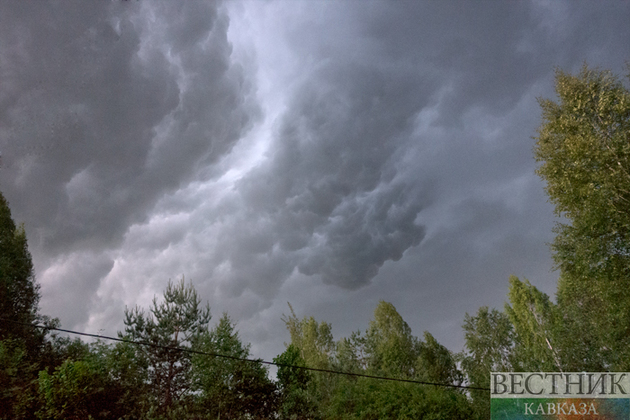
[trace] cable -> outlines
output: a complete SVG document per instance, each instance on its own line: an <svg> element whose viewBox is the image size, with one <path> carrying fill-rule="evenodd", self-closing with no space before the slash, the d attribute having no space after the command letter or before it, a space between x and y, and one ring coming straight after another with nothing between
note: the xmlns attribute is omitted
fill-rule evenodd
<svg viewBox="0 0 630 420"><path fill-rule="evenodd" d="M163 349L209 356L242 361L252 363L258 363L280 367L295 368L310 371L357 377L362 377L372 379L421 384L442 387L491 391L488 388L450 384L437 383L407 379L379 376L317 368L266 361L261 359L252 359L210 352L205 352L187 348L165 346L153 343L131 340L88 333L47 326L29 324L11 320L4 318L0 318L0 320L31 327L68 333L82 336L108 340Z"/></svg>

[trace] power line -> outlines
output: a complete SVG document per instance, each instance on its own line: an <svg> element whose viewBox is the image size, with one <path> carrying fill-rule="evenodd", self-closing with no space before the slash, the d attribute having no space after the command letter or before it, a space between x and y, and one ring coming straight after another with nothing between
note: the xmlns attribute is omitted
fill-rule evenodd
<svg viewBox="0 0 630 420"><path fill-rule="evenodd" d="M0 318L2 320L30 327L56 331L88 337L108 340L169 350L229 359L252 363L258 363L283 367L300 369L310 371L357 377L362 377L372 379L411 383L449 388L453 388L479 390L490 391L489 388L461 385L437 383L407 379L380 376L318 368L273 362L260 359L252 359L210 352L206 352L187 348L167 346L149 342L139 341L88 333L81 332L48 326L36 325L15 321L4 318Z"/></svg>

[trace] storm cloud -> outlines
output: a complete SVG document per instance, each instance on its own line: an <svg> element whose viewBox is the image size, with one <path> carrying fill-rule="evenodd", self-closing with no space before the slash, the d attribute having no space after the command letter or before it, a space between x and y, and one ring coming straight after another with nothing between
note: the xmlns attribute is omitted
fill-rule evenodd
<svg viewBox="0 0 630 420"><path fill-rule="evenodd" d="M536 127L541 121L537 97L553 97L553 68L575 71L585 62L621 73L630 53L629 5L623 2L528 1L514 2L271 1L95 2L88 5L63 2L0 3L0 186L18 222L24 222L42 291L42 312L60 318L64 326L93 332L102 329L111 335L121 328L124 306L148 305L169 279L189 278L216 314L228 310L258 357L273 358L287 339L280 317L290 300L298 313L331 322L337 336L365 327L378 300L391 300L418 335L425 329L454 350L460 350L462 317L482 305L502 306L510 273L523 277L552 295L556 279L547 247L554 219L531 155Z"/></svg>
<svg viewBox="0 0 630 420"><path fill-rule="evenodd" d="M2 102L4 184L13 206L28 220L46 252L62 252L84 246L104 247L117 244L130 225L145 220L148 212L162 195L196 179L198 173L229 151L256 116L256 107L247 103L248 89L241 70L230 62L231 48L226 36L228 17L212 3L193 2L184 4L159 3L123 4L102 1L90 8L59 2L40 3L2 4L3 76L8 82Z"/></svg>

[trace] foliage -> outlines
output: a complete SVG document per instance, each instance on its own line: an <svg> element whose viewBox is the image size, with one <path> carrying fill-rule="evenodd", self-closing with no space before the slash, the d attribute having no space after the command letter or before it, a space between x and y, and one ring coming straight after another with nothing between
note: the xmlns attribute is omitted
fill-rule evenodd
<svg viewBox="0 0 630 420"><path fill-rule="evenodd" d="M214 418L234 419L239 418L270 418L276 409L276 394L275 385L268 379L267 370L259 363L249 362L241 360L249 357L249 345L243 345L228 315L224 313L216 326L207 334L202 335L198 341L196 349L203 352L226 356L229 357L215 357L198 354L193 355L193 370L196 387L200 393L199 397L201 408L205 415Z"/></svg>
<svg viewBox="0 0 630 420"><path fill-rule="evenodd" d="M0 323L0 340L15 339L22 341L28 357L33 360L38 357L44 342L45 335L42 331L30 326L40 320L38 313L39 287L35 280L30 252L28 251L25 231L23 226L16 227L6 200L0 192L0 316L6 320Z"/></svg>
<svg viewBox="0 0 630 420"><path fill-rule="evenodd" d="M32 418L37 407L37 385L36 381L38 365L29 360L28 354L23 344L20 340L12 339L0 340L0 419L9 419Z"/></svg>
<svg viewBox="0 0 630 420"><path fill-rule="evenodd" d="M514 276L510 276L510 287L508 295L510 303L505 305L505 310L514 328L514 338L515 342L513 368L518 371L562 371L563 368L560 355L561 349L558 345L559 339L559 316L557 307L550 301L549 297L530 284L527 279L524 283Z"/></svg>
<svg viewBox="0 0 630 420"><path fill-rule="evenodd" d="M559 223L555 229L557 235L552 245L555 262L561 273L557 296L563 319L565 335L581 332L574 336L575 345L568 362L574 369L627 369L630 364L630 227L630 92L612 72L584 67L576 76L558 70L556 74L556 91L559 101L541 100L543 122L538 130L535 157L541 164L537 172L547 183L546 190L557 214L565 217L568 223Z"/></svg>
<svg viewBox="0 0 630 420"><path fill-rule="evenodd" d="M151 410L150 385L148 379L148 363L147 358L141 357L137 357L139 353L136 345L127 343L119 343L107 349L102 349L111 380L118 384L121 393L120 398L120 405L125 407L125 419L136 419L143 418L143 415Z"/></svg>
<svg viewBox="0 0 630 420"><path fill-rule="evenodd" d="M438 342L430 333L425 331L423 338L425 339L419 342L418 358L416 366L417 377L422 380L435 383L460 385L463 381L463 373L457 368L456 359L452 352Z"/></svg>
<svg viewBox="0 0 630 420"><path fill-rule="evenodd" d="M334 343L330 324L316 322L311 316L299 320L291 308L292 315L284 318L293 340L284 353L274 360L289 365L313 365L308 363L326 362L319 365L352 373L421 380L448 384L461 383L463 376L457 367L455 357L429 333L424 333L424 341L414 336L409 326L391 303L381 301L375 309L373 318L364 334L357 332ZM280 412L281 418L320 418L353 419L406 418L467 419L472 415L470 403L465 395L458 390L448 388L346 376L332 377L328 374L315 372L309 373L287 367L279 367L278 378L282 399Z"/></svg>
<svg viewBox="0 0 630 420"><path fill-rule="evenodd" d="M301 357L299 348L291 343L284 352L273 359L274 363L278 364L277 376L280 395L278 413L281 419L289 419L312 418L316 416L314 404L310 401L307 391L309 383L311 379L311 375L308 370L296 368L290 366L306 366L305 360Z"/></svg>
<svg viewBox="0 0 630 420"><path fill-rule="evenodd" d="M333 404L334 413L327 418L374 420L379 419L419 419L470 420L472 416L472 410L466 396L456 391L417 384L375 380L364 378L360 378L352 383L348 382Z"/></svg>
<svg viewBox="0 0 630 420"><path fill-rule="evenodd" d="M30 252L28 251L26 235L23 226L16 227L6 200L0 192L0 319L0 394L0 418L32 418L37 407L36 395L37 391L36 382L38 369L45 365L52 351L44 330L32 327L39 322L51 326L58 322L38 314L39 286L35 280Z"/></svg>
<svg viewBox="0 0 630 420"><path fill-rule="evenodd" d="M291 343L300 350L300 355L308 366L325 369L330 367L332 358L335 350L335 345L333 339L331 325L324 322L318 323L313 317L309 317L299 320L295 314L290 304L291 315L283 318L291 337Z"/></svg>
<svg viewBox="0 0 630 420"><path fill-rule="evenodd" d="M82 361L73 361L68 359L51 374L44 370L39 373L39 390L43 405L42 409L38 411L38 417L44 419L119 419L124 413L124 407L120 406L121 389L119 384L111 378L105 364L93 353L89 359Z"/></svg>
<svg viewBox="0 0 630 420"><path fill-rule="evenodd" d="M149 314L138 308L125 311L125 334L119 333L121 338L147 343L151 345L135 346L135 358L144 371L141 375L147 378L150 394L154 399L153 407L158 414L162 415L177 409L179 405L186 405L191 397L191 357L189 352L180 351L173 348L189 348L207 332L207 326L210 320L210 310L208 306L201 308L197 293L192 285L186 286L183 278L176 286L170 280L164 293L164 301L160 304L155 297Z"/></svg>
<svg viewBox="0 0 630 420"><path fill-rule="evenodd" d="M419 355L418 340L412 334L409 326L391 303L380 301L374 312L374 318L370 323L365 336L365 350L367 354L367 371L372 374L402 378L411 378L415 376L415 365Z"/></svg>
<svg viewBox="0 0 630 420"><path fill-rule="evenodd" d="M481 307L475 317L466 313L463 327L465 334L465 348L461 358L461 365L469 384L474 387L490 389L490 371L511 371L513 366L514 330L507 315L495 309L491 310L487 307ZM471 390L475 410L478 418L489 418L490 408L489 392L481 390Z"/></svg>
<svg viewBox="0 0 630 420"><path fill-rule="evenodd" d="M333 339L331 324L324 322L319 323L312 317L306 317L298 319L290 304L291 315L283 318L291 337L291 343L299 352L299 356L307 366L320 369L331 369L333 365L336 345ZM319 372L313 372L307 386L306 395L307 405L325 407L333 394L338 378L334 374ZM317 412L320 408L314 408Z"/></svg>

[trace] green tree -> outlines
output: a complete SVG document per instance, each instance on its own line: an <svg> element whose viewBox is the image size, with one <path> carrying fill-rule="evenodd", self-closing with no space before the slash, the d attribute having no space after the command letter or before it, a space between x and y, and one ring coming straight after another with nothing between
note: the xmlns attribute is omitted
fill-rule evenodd
<svg viewBox="0 0 630 420"><path fill-rule="evenodd" d="M189 403L192 397L191 356L189 352L176 350L172 348L183 348L190 349L208 330L208 324L211 318L209 306L202 308L196 291L192 285L187 286L183 278L176 286L170 280L164 293L164 300L160 303L154 298L149 315L137 307L132 310L125 310L125 333L118 333L121 338L150 344L153 346L135 346L135 360L138 365L147 367L145 372L149 385L150 395L155 399L154 408L158 415L174 415Z"/></svg>
<svg viewBox="0 0 630 420"><path fill-rule="evenodd" d="M364 372L367 366L367 360L365 352L365 339L358 330L352 333L349 338L345 337L341 338L336 344L335 358L333 366L335 369L347 372L360 373Z"/></svg>
<svg viewBox="0 0 630 420"><path fill-rule="evenodd" d="M290 305L291 316L284 316L283 319L290 333L292 345L299 350L300 356L306 366L321 369L331 369L335 358L336 345L333 339L331 324L324 322L318 322L312 317L298 318ZM316 408L312 409L319 413L327 407L330 400L335 391L338 379L336 375L322 372L313 372L307 388L307 396L308 404Z"/></svg>
<svg viewBox="0 0 630 420"><path fill-rule="evenodd" d="M39 369L39 365L30 360L29 356L22 341L14 339L0 340L0 419L11 419L32 418L37 408L37 373Z"/></svg>
<svg viewBox="0 0 630 420"><path fill-rule="evenodd" d="M7 201L0 192L0 374L0 418L15 419L32 417L36 409L37 373L51 353L51 345L46 341L46 331L33 327L40 321L52 327L58 323L38 314L39 286L35 280L30 252L28 250L24 226L15 227Z"/></svg>
<svg viewBox="0 0 630 420"><path fill-rule="evenodd" d="M119 342L104 353L107 367L111 379L120 387L121 393L119 401L119 405L124 408L125 416L122 418L129 419L139 419L146 418L146 414L156 409L152 405L151 393L152 389L149 380L149 359L145 355L143 351L139 350L135 344Z"/></svg>
<svg viewBox="0 0 630 420"><path fill-rule="evenodd" d="M465 319L463 327L465 334L465 347L461 357L461 365L470 386L490 389L490 371L513 371L514 330L509 318L506 314L495 309L490 310L486 307L481 307L476 316L465 315ZM490 419L490 392L482 390L471 390L471 395L476 416L479 419Z"/></svg>
<svg viewBox="0 0 630 420"><path fill-rule="evenodd" d="M330 368L335 352L335 345L332 334L332 329L331 324L324 322L319 323L312 317L304 317L302 320L298 319L290 304L291 316L284 316L283 319L290 333L291 339L291 343L300 350L300 355L308 366L325 369Z"/></svg>
<svg viewBox="0 0 630 420"><path fill-rule="evenodd" d="M588 369L616 369L627 370L630 365L630 257L630 92L612 72L584 67L576 76L557 70L556 75L556 90L558 101L540 99L543 121L538 130L535 156L540 165L537 172L547 183L546 190L557 214L566 220L555 227L556 237L552 245L556 266L560 271L557 299L563 318L564 337L572 335L574 342L572 357L567 361L575 370Z"/></svg>
<svg viewBox="0 0 630 420"><path fill-rule="evenodd" d="M37 414L40 419L119 419L128 414L128 407L124 403L124 390L121 383L117 381L111 375L107 359L109 347L102 343L96 343L84 359L74 361L69 359L59 366L50 374L45 370L39 371L39 394L42 401L42 407Z"/></svg>
<svg viewBox="0 0 630 420"><path fill-rule="evenodd" d="M28 251L26 235L23 226L17 227L12 219L10 210L4 197L0 192L0 317L4 318L0 325L0 340L9 339L17 339L23 342L28 353L34 355L40 350L43 343L44 334L39 330L30 326L36 323L40 319L38 314L39 286L35 280L30 252Z"/></svg>
<svg viewBox="0 0 630 420"><path fill-rule="evenodd" d="M278 413L281 419L295 419L312 418L316 416L314 404L310 401L307 390L311 377L310 373L306 370L292 367L293 366L307 366L300 354L300 350L294 345L290 344L284 352L273 359L274 363L279 364L277 372L277 377L280 394Z"/></svg>
<svg viewBox="0 0 630 420"><path fill-rule="evenodd" d="M460 385L463 381L463 374L457 367L456 359L452 353L444 346L439 343L429 332L424 332L424 340L419 343L419 354L416 369L418 379L436 383Z"/></svg>
<svg viewBox="0 0 630 420"><path fill-rule="evenodd" d="M373 379L361 377L340 377L333 395L324 412L326 418L353 419L414 419L418 418L435 419L470 419L472 415L471 405L466 396L459 390L451 388ZM350 339L343 339L338 342L337 358L340 366L350 366L341 370L370 374L369 364L362 365L359 361L362 357L368 362L376 357L370 351L371 347L381 352L376 359L383 362L392 361L390 366L405 365L399 362L413 363L413 379L449 384L462 383L462 374L457 368L455 357L429 333L425 332L423 342L414 337L402 319L391 304L381 303L381 311L376 311L375 321L394 318L393 324L400 327L391 334L375 334L376 322L371 322L372 332L362 337L357 333L353 334ZM366 343L368 335L371 339L381 338L383 343ZM395 371L384 369L380 372L389 372L389 377ZM405 354L400 350L407 348L411 354ZM406 343L416 343L416 345L400 345ZM364 356L359 357L358 352L364 352ZM414 354L418 358L413 360Z"/></svg>
<svg viewBox="0 0 630 420"><path fill-rule="evenodd" d="M513 352L513 368L518 371L563 371L559 334L559 325L560 319L557 307L550 301L549 297L530 284L527 279L523 282L514 276L510 276L510 287L508 295L510 303L505 305L505 310L514 329L515 346Z"/></svg>
<svg viewBox="0 0 630 420"><path fill-rule="evenodd" d="M244 345L241 341L230 318L225 312L216 326L207 334L201 335L195 348L203 352L221 355L229 357L216 357L199 354L193 354L193 374L197 389L200 393L198 398L204 415L213 418L233 419L240 418L271 418L276 409L276 391L275 386L268 378L267 371L260 362L256 363L239 360L249 358L250 354L250 345Z"/></svg>
<svg viewBox="0 0 630 420"><path fill-rule="evenodd" d="M419 355L419 343L417 338L412 335L411 329L391 303L380 301L374 312L374 316L365 335L365 348L367 363L367 371L372 374L390 376L401 378L413 378L416 374L415 370L417 359Z"/></svg>
<svg viewBox="0 0 630 420"><path fill-rule="evenodd" d="M454 356L429 333L425 332L423 341L412 335L411 329L391 303L381 301L374 312L374 318L364 336L357 333L339 342L337 357L341 365L351 366L350 371L398 378L413 379L445 384L460 384L464 378L458 369ZM425 418L444 419L470 419L472 413L470 403L462 392L449 388L371 379L361 378L340 378L327 418L380 419L392 418L405 419Z"/></svg>
<svg viewBox="0 0 630 420"><path fill-rule="evenodd" d="M473 413L470 404L466 396L459 392L437 387L417 384L375 380L366 378L359 378L351 389L347 389L343 399L335 401L338 411L329 418L373 420L382 419L402 419L471 420Z"/></svg>
<svg viewBox="0 0 630 420"><path fill-rule="evenodd" d="M462 383L463 375L458 369L455 357L430 334L425 333L423 342L413 335L409 326L391 303L381 301L374 310L374 317L364 335L358 332L333 343L330 324L316 322L311 316L299 320L291 308L291 317L284 317L292 339L286 351L273 360L283 364L339 370L345 372L438 382L446 384ZM422 418L431 419L470 419L472 414L472 409L466 395L455 389L351 376L332 375L318 372L306 372L296 368L278 367L278 382L281 393L282 403L279 413L282 419L315 418L356 419Z"/></svg>

